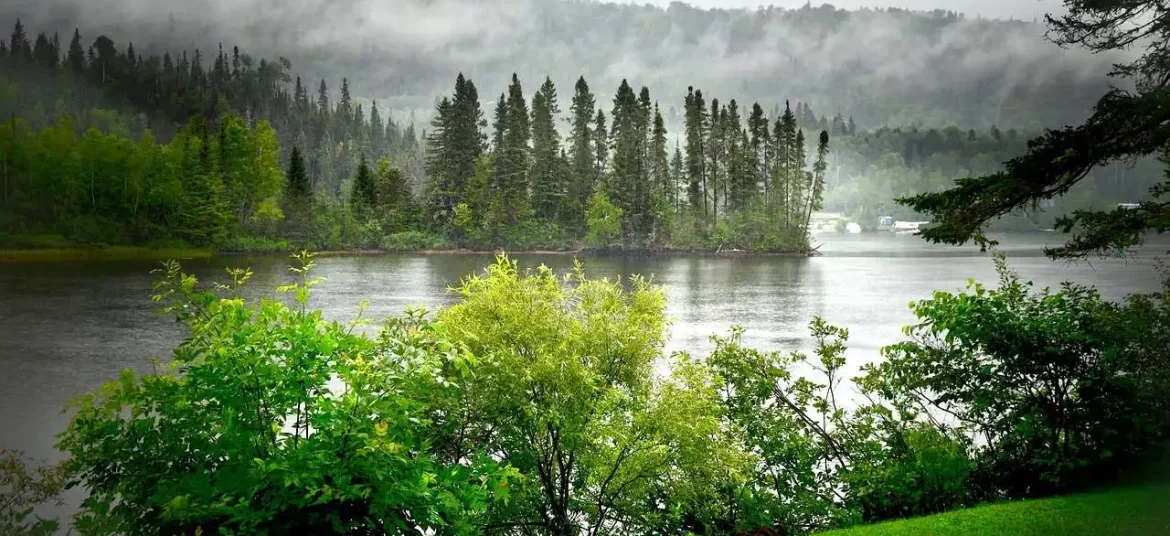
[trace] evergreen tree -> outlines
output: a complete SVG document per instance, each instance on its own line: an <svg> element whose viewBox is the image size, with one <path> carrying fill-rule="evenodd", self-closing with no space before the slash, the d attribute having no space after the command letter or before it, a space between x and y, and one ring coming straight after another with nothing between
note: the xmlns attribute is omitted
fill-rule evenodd
<svg viewBox="0 0 1170 536"><path fill-rule="evenodd" d="M644 178L640 173L642 161L641 148L644 138L641 122L642 111L636 95L627 81L623 80L613 99L611 138L613 168L609 178L607 192L613 204L623 210L623 235L628 240L635 235L645 214L639 198L639 187Z"/></svg>
<svg viewBox="0 0 1170 536"><path fill-rule="evenodd" d="M566 195L565 175L560 172L560 136L556 128L555 119L560 112L555 86L548 77L532 98L532 165L531 174L532 206L537 217L548 222L557 220Z"/></svg>
<svg viewBox="0 0 1170 536"><path fill-rule="evenodd" d="M706 153L708 157L707 178L703 185L703 190L705 213L709 219L709 224L713 226L719 217L719 194L720 180L722 176L723 155L724 149L723 142L725 111L720 105L718 99L712 99L709 120L706 130L708 135ZM710 211L705 210L710 202Z"/></svg>
<svg viewBox="0 0 1170 536"><path fill-rule="evenodd" d="M290 153L288 170L286 176L285 196L291 206L300 206L310 203L312 199L312 186L305 165L304 159L299 145L294 145Z"/></svg>
<svg viewBox="0 0 1170 536"><path fill-rule="evenodd" d="M650 181L652 185L650 204L654 214L658 216L659 212L665 212L672 202L670 196L673 184L669 166L667 148L667 132L664 120L656 102L654 106L653 123L651 134L650 155L651 164L650 173Z"/></svg>
<svg viewBox="0 0 1170 536"><path fill-rule="evenodd" d="M705 221L707 212L703 189L706 181L706 163L704 155L704 145L707 116L704 102L701 91L696 91L690 86L685 100L686 110L685 119L686 141L686 157L688 180L688 204L697 214L701 211Z"/></svg>
<svg viewBox="0 0 1170 536"><path fill-rule="evenodd" d="M531 134L528 106L523 95L522 87L518 76L514 73L508 90L505 129L502 140L503 148L499 182L499 190L503 213L509 222L515 223L525 216L529 207L527 201L529 197L529 142Z"/></svg>
<svg viewBox="0 0 1170 536"><path fill-rule="evenodd" d="M680 203L680 192L686 188L686 171L681 149L676 139L676 146L671 160L670 167L671 183L669 193L671 205L676 213L680 212L681 208Z"/></svg>
<svg viewBox="0 0 1170 536"><path fill-rule="evenodd" d="M388 155L388 149L385 142L385 128L375 100L371 106L370 117L367 136L369 139L369 144L373 155L380 158Z"/></svg>
<svg viewBox="0 0 1170 536"><path fill-rule="evenodd" d="M330 107L327 85L324 79L322 79L319 84L317 101L316 105L318 114L323 117L327 117L331 108Z"/></svg>
<svg viewBox="0 0 1170 536"><path fill-rule="evenodd" d="M790 226L792 213L792 196L794 189L794 181L801 180L797 177L796 156L796 145L797 123L790 106L786 103L785 110L782 116L777 119L773 133L775 152L774 176L773 181L777 189L777 209L786 229Z"/></svg>
<svg viewBox="0 0 1170 536"><path fill-rule="evenodd" d="M352 188L350 202L355 212L364 216L369 216L377 206L378 199L377 188L373 175L367 163L365 155L363 153L360 158Z"/></svg>
<svg viewBox="0 0 1170 536"><path fill-rule="evenodd" d="M597 156L593 147L594 133L591 126L594 117L595 99L584 78L580 77L576 84L570 110L572 114L572 125L569 143L571 147L571 171L568 189L568 207L564 219L571 227L580 228L584 225L584 211L598 176L597 163Z"/></svg>
<svg viewBox="0 0 1170 536"><path fill-rule="evenodd" d="M32 52L30 43L27 37L21 20L17 18L14 28L8 43L8 57L18 61L31 61L32 57Z"/></svg>
<svg viewBox="0 0 1170 536"><path fill-rule="evenodd" d="M825 183L825 175L827 168L827 157L829 150L829 135L827 131L821 131L818 140L816 159L813 166L812 181L808 198L808 206L805 218L804 226L807 232L811 221L811 213L823 209L823 198Z"/></svg>
<svg viewBox="0 0 1170 536"><path fill-rule="evenodd" d="M597 190L599 186L603 183L606 175L608 163L608 156L609 138L606 121L606 117L602 110L598 110L595 120L595 128L593 136L595 151L595 175L594 190Z"/></svg>

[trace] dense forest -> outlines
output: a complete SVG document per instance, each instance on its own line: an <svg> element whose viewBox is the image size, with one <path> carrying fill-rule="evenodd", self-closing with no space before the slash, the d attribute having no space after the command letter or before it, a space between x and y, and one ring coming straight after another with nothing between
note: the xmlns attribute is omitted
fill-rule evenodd
<svg viewBox="0 0 1170 536"><path fill-rule="evenodd" d="M702 88L707 96L735 97L742 103L807 102L821 114L853 116L861 128L912 126L989 130L991 126L1033 130L1080 121L1110 83L1104 74L1128 53L1111 51L1095 54L1046 44L1042 22L979 19L947 11L920 12L894 9L844 10L819 2L791 9L777 6L743 9L706 9L682 3L615 3L584 0L369 0L276 2L269 0L157 0L150 9L132 9L129 4L68 0L9 0L5 12L32 27L67 31L78 25L92 37L104 33L152 54L179 48L213 50L219 42L234 43L261 58L288 57L307 79L336 81L349 76L353 96L397 111L395 118L406 125L412 112L423 122L432 115L436 95L448 93L456 71L476 81L481 90L507 87L513 72L532 85L548 76L564 89L583 74L607 103L623 78L654 90L669 130L679 131L685 115L682 104L688 86Z"/></svg>
<svg viewBox="0 0 1170 536"><path fill-rule="evenodd" d="M232 250L315 248L536 248L611 247L788 251L806 248L809 217L823 206L872 226L879 216L915 217L892 199L947 187L960 175L990 171L1024 147L1018 131L900 128L860 129L852 116L817 114L808 103L741 106L736 100L707 99L702 90L690 87L683 99L681 125L670 133L661 103L623 79L607 107L580 76L565 107L550 77L528 98L515 74L488 114L474 82L459 74L452 95L438 100L428 132L395 122L372 101L367 109L352 96L345 77L335 100L325 79L309 83L294 75L289 60L257 60L238 48L145 55L101 35L87 43L77 28L66 46L57 33L32 35L18 20L9 38L0 43L4 153L0 221L8 248L117 244L149 245L182 244ZM1109 180L1127 171L1120 164L1097 176L1094 191L1045 207L1058 210L1126 201L1154 176L1153 169L1138 169L1139 180ZM1052 217L1033 217L1010 224L1021 229L1049 228Z"/></svg>
<svg viewBox="0 0 1170 536"><path fill-rule="evenodd" d="M205 70L201 53L143 57L129 45L122 52L104 35L86 49L77 30L64 53L58 37L30 39L19 20L2 51L8 81L4 201L6 224L13 237L61 237L63 242L108 243L179 239L197 245L248 247L250 238L289 239L315 247L406 247L453 242L474 247L565 247L584 237L593 247L737 247L758 250L798 250L805 247L808 219L821 203L829 146L827 132L809 142L790 107L771 120L758 104L742 114L736 101L707 103L700 89L686 95L685 156L676 140L672 155L660 109L644 85L638 93L623 80L607 117L583 77L576 84L570 108L572 126L564 144L557 124L561 111L555 86L549 78L529 100L516 76L494 108L490 134L475 83L458 75L452 97L440 100L425 143L425 178L408 175L417 144L410 125L400 135L394 122L383 122L375 103L367 117L342 80L340 97L334 105L323 80L313 100L299 77L289 90L288 62L253 61L237 49L218 52ZM51 158L66 165L42 166Z"/></svg>

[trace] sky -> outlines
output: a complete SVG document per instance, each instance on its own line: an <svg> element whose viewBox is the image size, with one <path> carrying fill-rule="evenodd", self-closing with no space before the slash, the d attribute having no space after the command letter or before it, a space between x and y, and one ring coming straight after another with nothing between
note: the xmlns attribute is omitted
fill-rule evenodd
<svg viewBox="0 0 1170 536"><path fill-rule="evenodd" d="M1024 20L1040 19L1045 13L1055 11L1061 7L1061 0L834 0L827 2L823 0L812 0L812 6L828 3L840 8L855 9L861 7L898 7L917 10L943 9L961 12L973 16L981 16L985 18L1012 18ZM753 8L758 6L771 4L780 7L799 7L805 5L808 0L684 0L687 4L711 8ZM673 0L649 0L651 4L667 5ZM643 3L639 0L632 0L638 3Z"/></svg>

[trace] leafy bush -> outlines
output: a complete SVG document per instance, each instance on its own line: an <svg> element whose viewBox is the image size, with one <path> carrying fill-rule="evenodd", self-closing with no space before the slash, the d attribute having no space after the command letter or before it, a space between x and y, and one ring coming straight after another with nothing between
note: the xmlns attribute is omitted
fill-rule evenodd
<svg viewBox="0 0 1170 536"><path fill-rule="evenodd" d="M869 522L937 513L961 507L973 502L970 479L976 463L968 457L966 443L930 425L911 422L894 424L878 447L870 451L855 450L855 463L841 476L848 489L849 502L858 509L863 520Z"/></svg>
<svg viewBox="0 0 1170 536"><path fill-rule="evenodd" d="M473 523L491 502L507 498L508 483L517 473L472 450L457 462L441 462L426 439L438 433L420 401L430 396L458 396L456 378L475 367L475 360L458 346L445 342L419 313L391 322L373 339L354 333L354 326L324 321L320 311L308 311L310 257L300 255L299 281L280 289L294 294L294 307L266 299L250 305L235 294L251 272L229 269L234 284L200 291L195 278L168 262L155 299L187 325L190 335L175 351L171 363L156 363L157 373L139 377L131 371L75 403L76 414L58 445L72 456L68 466L74 479L90 493L75 523L83 533L124 534L415 534L437 529L450 534L469 534ZM450 367L450 377L438 374Z"/></svg>
<svg viewBox="0 0 1170 536"><path fill-rule="evenodd" d="M501 256L484 274L467 278L456 290L462 301L439 313L438 327L484 360L473 375L464 380L460 398L432 397L433 414L452 417L446 433L435 441L455 457L475 447L501 453L505 461L532 477L533 484L510 505L498 505L489 518L490 524L531 527L539 533L563 536L585 533L622 534L632 526L661 534L668 526L693 531L696 522L725 514L719 491L739 487L748 466L719 419L715 378L705 365L681 356L673 365L670 377L655 379L653 364L661 358L666 332L664 292L636 276L628 281L628 290L618 281L585 279L580 264L563 282L547 267L521 273L515 262Z"/></svg>
<svg viewBox="0 0 1170 536"><path fill-rule="evenodd" d="M585 241L591 247L600 249L609 247L621 238L622 209L612 204L604 191L598 191L589 197L586 213L587 231Z"/></svg>
<svg viewBox="0 0 1170 536"><path fill-rule="evenodd" d="M293 250L293 246L285 240L273 239L259 236L249 235L234 235L223 240L217 246L217 250L228 252L276 253L288 252Z"/></svg>
<svg viewBox="0 0 1170 536"><path fill-rule="evenodd" d="M60 249L67 248L73 245L70 241L60 234L39 234L17 235L5 235L0 232L0 247L11 249Z"/></svg>
<svg viewBox="0 0 1170 536"><path fill-rule="evenodd" d="M407 231L389 235L383 239L380 245L381 249L393 251L397 251L435 249L448 249L453 246L451 242L443 236L431 233L418 231Z"/></svg>
<svg viewBox="0 0 1170 536"><path fill-rule="evenodd" d="M0 449L0 534L7 536L45 536L56 533L59 524L57 520L43 519L34 514L35 508L51 500L59 506L61 502L59 497L64 490L66 479L65 464L60 464L40 466L30 472L22 452Z"/></svg>
<svg viewBox="0 0 1170 536"><path fill-rule="evenodd" d="M911 340L885 348L886 362L870 368L871 383L900 409L928 408L979 439L979 479L986 495L1016 497L1047 495L1114 478L1117 471L1165 439L1170 417L1164 394L1170 383L1170 346L1157 343L1169 341L1166 295L1133 299L1127 306L1105 302L1094 289L1066 283L1059 290L1035 292L1008 269L1002 256L995 261L1001 277L998 290L972 283L964 294L938 293L911 306L922 323L906 329Z"/></svg>

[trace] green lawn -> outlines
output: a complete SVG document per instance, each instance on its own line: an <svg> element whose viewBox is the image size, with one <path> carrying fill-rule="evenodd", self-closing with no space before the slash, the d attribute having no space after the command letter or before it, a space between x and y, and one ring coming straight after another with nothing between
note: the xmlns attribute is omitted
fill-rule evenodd
<svg viewBox="0 0 1170 536"><path fill-rule="evenodd" d="M906 535L961 536L1120 535L1170 535L1170 484L1164 484L1037 500L993 504L931 516L876 524L820 533L821 536L901 536Z"/></svg>

